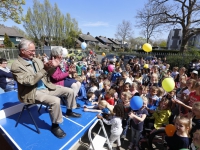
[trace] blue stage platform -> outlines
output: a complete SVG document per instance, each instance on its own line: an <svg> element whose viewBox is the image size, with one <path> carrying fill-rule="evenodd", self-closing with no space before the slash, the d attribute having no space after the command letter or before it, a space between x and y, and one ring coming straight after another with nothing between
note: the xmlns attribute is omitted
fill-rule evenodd
<svg viewBox="0 0 200 150"><path fill-rule="evenodd" d="M45 105L40 111L40 113L37 112L39 105L36 105L31 108L31 112L38 126L41 133L39 135L36 131L36 129L31 119L28 114L28 112L24 111L17 127L15 127L16 121L23 106L23 104L19 102L16 91L0 94L0 128L1 132L9 143L13 149L26 150L42 150L46 149L51 150L66 150L73 149L74 144L80 139L93 123L96 119L97 113L87 112L83 112L83 108L73 110L82 114L82 118L67 118L63 116L63 123L59 125L67 134L66 138L60 139L56 138L50 131L51 123L48 111L45 110ZM63 105L61 105L62 113L66 112L66 107ZM83 101L78 101L79 104L83 105Z"/></svg>

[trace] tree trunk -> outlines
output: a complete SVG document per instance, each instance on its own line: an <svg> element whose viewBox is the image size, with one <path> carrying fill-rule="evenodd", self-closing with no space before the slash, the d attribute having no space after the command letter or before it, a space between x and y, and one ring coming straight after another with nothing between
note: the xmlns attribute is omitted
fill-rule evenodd
<svg viewBox="0 0 200 150"><path fill-rule="evenodd" d="M186 51L187 51L187 40L183 38L182 41L180 51L182 53Z"/></svg>

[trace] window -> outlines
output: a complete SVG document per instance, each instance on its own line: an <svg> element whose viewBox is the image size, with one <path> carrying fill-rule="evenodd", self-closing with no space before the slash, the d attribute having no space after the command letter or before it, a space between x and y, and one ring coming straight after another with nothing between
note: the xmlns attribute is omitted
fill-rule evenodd
<svg viewBox="0 0 200 150"><path fill-rule="evenodd" d="M4 37L0 37L0 41L3 41L4 39Z"/></svg>
<svg viewBox="0 0 200 150"><path fill-rule="evenodd" d="M21 40L21 38L17 38L16 36L16 41L20 42Z"/></svg>

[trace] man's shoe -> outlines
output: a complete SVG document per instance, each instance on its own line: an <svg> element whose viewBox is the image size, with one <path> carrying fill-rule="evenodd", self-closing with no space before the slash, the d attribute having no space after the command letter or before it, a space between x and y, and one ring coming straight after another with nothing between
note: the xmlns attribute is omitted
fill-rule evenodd
<svg viewBox="0 0 200 150"><path fill-rule="evenodd" d="M51 128L51 132L58 138L61 139L65 137L66 135L66 133L59 127L55 127L57 128Z"/></svg>
<svg viewBox="0 0 200 150"><path fill-rule="evenodd" d="M67 119L69 117L80 118L81 116L81 114L73 112L69 113L66 114Z"/></svg>

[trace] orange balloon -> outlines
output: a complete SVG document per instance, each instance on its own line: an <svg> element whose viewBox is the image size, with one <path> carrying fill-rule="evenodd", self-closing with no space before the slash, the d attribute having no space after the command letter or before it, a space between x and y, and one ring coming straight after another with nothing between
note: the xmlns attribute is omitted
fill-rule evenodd
<svg viewBox="0 0 200 150"><path fill-rule="evenodd" d="M167 135L168 136L173 136L176 130L175 126L173 124L169 124L165 127L165 131Z"/></svg>

